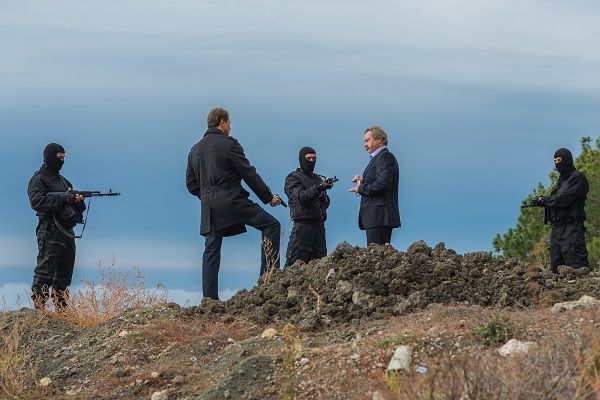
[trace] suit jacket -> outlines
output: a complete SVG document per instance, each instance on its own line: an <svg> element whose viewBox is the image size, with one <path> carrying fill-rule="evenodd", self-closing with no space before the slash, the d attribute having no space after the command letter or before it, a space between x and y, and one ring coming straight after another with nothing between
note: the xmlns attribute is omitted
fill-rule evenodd
<svg viewBox="0 0 600 400"><path fill-rule="evenodd" d="M249 199L249 192L242 187L241 183L242 179L259 198L265 204L272 200L273 196L271 191L245 156L243 149L237 140L231 137L223 135L221 131L215 128L209 128L202 139L191 148L188 158L186 184L190 193L198 197L201 202L201 212L200 233L204 235L208 234L212 228L218 233L224 236L236 235L246 231L244 221L262 210L261 206Z"/></svg>
<svg viewBox="0 0 600 400"><path fill-rule="evenodd" d="M359 228L363 230L379 227L401 227L398 202L399 178L399 167L396 158L386 147L371 160L363 173L363 180L357 192L362 196L361 200L359 216Z"/></svg>

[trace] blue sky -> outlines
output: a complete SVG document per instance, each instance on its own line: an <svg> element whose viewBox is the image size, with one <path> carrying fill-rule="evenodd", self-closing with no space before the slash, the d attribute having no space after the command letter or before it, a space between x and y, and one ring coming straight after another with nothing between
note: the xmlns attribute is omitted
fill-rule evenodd
<svg viewBox="0 0 600 400"><path fill-rule="evenodd" d="M364 246L364 233L357 229L358 198L347 192L353 175L362 171L368 158L362 146L362 130L375 123L384 126L401 167L400 208L403 227L394 232L392 244L401 250L420 238L433 245L440 241L459 251L491 250L492 236L514 225L522 198L548 176L555 148L568 147L578 153L580 136L600 136L600 4L593 1L338 1L107 1L0 1L0 143L3 153L0 180L0 280L5 297L25 296L36 258L35 217L25 194L28 180L41 163L42 148L51 141L63 144L68 155L62 172L80 189L120 190L122 197L94 200L84 240L79 240L75 279L94 275L98 261L115 258L120 268L139 267L150 284L165 283L179 302L200 300L202 239L198 234L199 202L184 188L187 152L205 131L207 111L221 105L231 111L232 133L273 191L282 193L284 177L297 166L298 149L308 144L318 150L317 171L341 178L332 192L327 234L330 252L341 240ZM251 287L258 277L259 233L252 231L224 241L220 288L225 296L243 287ZM284 249L290 228L287 209L266 207L284 226Z"/></svg>

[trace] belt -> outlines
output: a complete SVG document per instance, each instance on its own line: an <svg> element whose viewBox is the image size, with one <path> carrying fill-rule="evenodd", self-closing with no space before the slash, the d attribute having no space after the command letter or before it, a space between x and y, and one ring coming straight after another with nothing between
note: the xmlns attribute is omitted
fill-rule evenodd
<svg viewBox="0 0 600 400"><path fill-rule="evenodd" d="M550 221L550 222L553 227L555 226L559 226L569 224L582 224L585 222L584 221L576 219L559 219L561 220Z"/></svg>
<svg viewBox="0 0 600 400"><path fill-rule="evenodd" d="M227 189L238 186L242 183L239 182L231 182L227 183L223 183L223 184L209 186L202 189L200 193L202 195L220 190Z"/></svg>

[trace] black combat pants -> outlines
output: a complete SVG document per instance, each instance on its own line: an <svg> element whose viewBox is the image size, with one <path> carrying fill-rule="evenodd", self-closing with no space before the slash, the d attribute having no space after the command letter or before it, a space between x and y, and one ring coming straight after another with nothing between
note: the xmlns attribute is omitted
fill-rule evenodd
<svg viewBox="0 0 600 400"><path fill-rule="evenodd" d="M300 260L306 262L326 256L327 252L324 224L311 224L294 221L286 253L286 267L292 265L295 261Z"/></svg>
<svg viewBox="0 0 600 400"><path fill-rule="evenodd" d="M378 227L374 228L366 229L367 245L374 243L382 245L388 243L390 243L391 239L392 231L393 227L389 226L385 226L383 227Z"/></svg>
<svg viewBox="0 0 600 400"><path fill-rule="evenodd" d="M262 232L261 256L261 262L260 275L263 275L268 269L280 267L280 234L281 230L280 223L272 216L267 212L262 210L248 219L243 224L254 227ZM202 274L203 280L203 296L213 299L218 300L218 275L220 267L221 252L221 248L223 236L212 229L205 237L205 250L203 256Z"/></svg>
<svg viewBox="0 0 600 400"><path fill-rule="evenodd" d="M566 223L564 224L553 224L550 239L550 245L549 249L550 253L552 271L557 274L559 265L567 265L576 268L585 267L589 267L588 255L585 240L585 229L583 223Z"/></svg>
<svg viewBox="0 0 600 400"><path fill-rule="evenodd" d="M76 247L74 239L67 237L58 230L53 222L44 220L39 222L36 232L37 236L38 248L37 264L34 271L32 286L32 298L36 308L42 308L49 296L49 288L52 287L52 295L54 303L58 307L65 307L68 295L67 289L71 284L74 267Z"/></svg>

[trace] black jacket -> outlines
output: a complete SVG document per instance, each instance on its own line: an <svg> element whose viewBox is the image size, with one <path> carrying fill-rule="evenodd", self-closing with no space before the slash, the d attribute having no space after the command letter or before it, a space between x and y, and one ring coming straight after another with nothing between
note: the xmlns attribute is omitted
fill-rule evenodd
<svg viewBox="0 0 600 400"><path fill-rule="evenodd" d="M265 204L272 200L273 196L271 191L244 155L243 149L237 140L231 137L223 135L221 131L215 128L209 128L201 140L192 147L188 157L186 180L187 187L190 193L198 197L201 201L201 213L200 234L205 235L213 228L223 236L230 236L246 232L244 221L262 210L261 206L249 200L249 194L241 185L242 179L259 198Z"/></svg>
<svg viewBox="0 0 600 400"><path fill-rule="evenodd" d="M369 163L363 173L363 180L357 192L362 196L361 200L359 216L359 227L361 230L379 227L400 227L400 219L398 201L399 179L399 167L396 158L386 147Z"/></svg>
<svg viewBox="0 0 600 400"><path fill-rule="evenodd" d="M43 165L39 170L35 172L28 184L28 195L31 207L36 211L36 215L42 220L48 220L53 221L53 217L56 216L59 222L67 229L75 225L67 221L64 213L70 203L75 212L82 213L85 209L85 205L82 201L76 205L73 204L74 196L66 191L72 187L71 183L61 175L49 169Z"/></svg>
<svg viewBox="0 0 600 400"><path fill-rule="evenodd" d="M545 211L544 222L557 223L566 222L564 223L575 222L582 223L586 217L584 208L589 186L586 175L579 171L576 170L564 176L560 176L554 188L551 192L550 196L545 197Z"/></svg>
<svg viewBox="0 0 600 400"><path fill-rule="evenodd" d="M297 170L288 174L285 180L285 192L287 196L291 219L298 222L321 223L327 219L326 209L328 208L330 202L326 192L318 189L317 186L323 182L322 178L314 174L309 175L302 171L299 167Z"/></svg>

